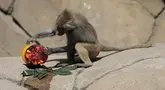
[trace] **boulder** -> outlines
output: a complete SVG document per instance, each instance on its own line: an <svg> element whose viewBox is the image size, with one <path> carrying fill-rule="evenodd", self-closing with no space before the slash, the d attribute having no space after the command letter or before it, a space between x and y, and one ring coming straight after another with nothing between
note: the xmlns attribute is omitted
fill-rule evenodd
<svg viewBox="0 0 165 90"><path fill-rule="evenodd" d="M9 55L14 56L20 56L23 48L25 46L25 42L28 38L28 36L15 24L10 16L6 16L2 13L0 13L0 23L1 27L0 42L0 47L4 49L7 53L8 52Z"/></svg>
<svg viewBox="0 0 165 90"><path fill-rule="evenodd" d="M165 73L163 73L165 67L164 63L165 65L164 59L160 58L162 59L158 59L148 60L129 67L112 73L111 74L104 77L98 81L97 81L93 84L87 89L85 90L164 90L165 88L164 83L165 77Z"/></svg>
<svg viewBox="0 0 165 90"><path fill-rule="evenodd" d="M146 10L150 12L148 13L150 13L154 16L155 16L163 9L164 5L164 4L162 0L137 0L144 8Z"/></svg>
<svg viewBox="0 0 165 90"><path fill-rule="evenodd" d="M0 57L4 57L11 56L10 54L6 52L3 48L0 48Z"/></svg>
<svg viewBox="0 0 165 90"><path fill-rule="evenodd" d="M11 4L12 5L13 4L15 0L0 0L0 9L5 10L3 11L7 11Z"/></svg>
<svg viewBox="0 0 165 90"><path fill-rule="evenodd" d="M34 35L42 31L50 28L54 28L56 17L60 8L60 0L17 0L14 5L15 9L14 8L13 16L24 28L27 32L33 36ZM39 40L43 45L51 47L55 47L59 45L64 45L65 43L65 37L58 37L58 36L54 38L47 38ZM63 43L60 43L61 42Z"/></svg>
<svg viewBox="0 0 165 90"><path fill-rule="evenodd" d="M50 84L50 90L56 90L54 89L61 90L111 90L160 90L164 90L165 88L164 83L165 77L165 73L163 72L165 68L165 64L164 59L165 61L165 54L164 56L165 50L165 44L156 44L152 46L154 47L137 49L128 50L114 54L113 55L111 51L107 53L103 52L97 57L103 57L101 56L110 55L108 56L103 58L98 61L94 62L92 67L86 68L81 68L74 70L73 69L73 74L68 76L63 76L57 75L53 77L53 79ZM54 61L57 59L56 56Z"/></svg>
<svg viewBox="0 0 165 90"><path fill-rule="evenodd" d="M155 23L156 23L154 28L153 31L154 33L152 39L151 39L153 43L165 43L165 34L164 36L165 32L165 25L164 27L165 19L164 21L165 17L165 11L162 12L162 13L157 19Z"/></svg>
<svg viewBox="0 0 165 90"><path fill-rule="evenodd" d="M17 84L10 82L12 81L4 80L0 80L0 86L1 84L0 90L29 90L25 88L17 85Z"/></svg>
<svg viewBox="0 0 165 90"><path fill-rule="evenodd" d="M154 23L154 19L153 18L137 1L131 0L85 0L64 0L62 3L62 8L68 8L71 10L82 13L90 22L93 25L97 32L98 36L99 39L102 44L108 46L112 46L120 48L124 48L135 45L145 43L148 39L152 32L152 28Z"/></svg>

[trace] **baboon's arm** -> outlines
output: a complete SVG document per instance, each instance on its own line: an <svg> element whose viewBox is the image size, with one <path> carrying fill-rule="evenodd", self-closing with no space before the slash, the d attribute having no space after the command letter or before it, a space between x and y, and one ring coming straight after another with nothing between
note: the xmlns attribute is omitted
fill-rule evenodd
<svg viewBox="0 0 165 90"><path fill-rule="evenodd" d="M39 39L47 37L51 37L56 35L56 30L54 29L49 29L45 30L37 34L36 34L28 39L26 43L29 44L31 42L36 42L36 39Z"/></svg>
<svg viewBox="0 0 165 90"><path fill-rule="evenodd" d="M56 30L52 29L49 29L45 30L39 33L34 35L33 37L36 39L44 38L47 37L51 37L56 35Z"/></svg>
<svg viewBox="0 0 165 90"><path fill-rule="evenodd" d="M64 47L51 48L47 47L47 54L49 55L55 53L60 53L67 52L67 46L62 46Z"/></svg>

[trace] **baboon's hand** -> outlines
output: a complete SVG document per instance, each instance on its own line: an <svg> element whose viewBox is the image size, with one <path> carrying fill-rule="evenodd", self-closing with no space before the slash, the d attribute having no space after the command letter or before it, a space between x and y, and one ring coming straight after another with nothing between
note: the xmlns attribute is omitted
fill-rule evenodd
<svg viewBox="0 0 165 90"><path fill-rule="evenodd" d="M52 54L52 49L48 47L45 47L46 51L45 49L45 54L50 55Z"/></svg>
<svg viewBox="0 0 165 90"><path fill-rule="evenodd" d="M40 45L40 44L36 39L35 37L30 37L26 42L26 44L35 43Z"/></svg>

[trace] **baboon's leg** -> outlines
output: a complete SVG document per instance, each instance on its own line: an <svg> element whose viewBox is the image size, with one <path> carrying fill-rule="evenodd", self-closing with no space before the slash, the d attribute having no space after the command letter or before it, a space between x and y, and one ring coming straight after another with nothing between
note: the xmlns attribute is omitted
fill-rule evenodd
<svg viewBox="0 0 165 90"><path fill-rule="evenodd" d="M55 67L65 67L74 63L74 58L75 52L74 45L69 44L68 46L67 44L67 58L68 60L64 62L61 62L55 65Z"/></svg>
<svg viewBox="0 0 165 90"><path fill-rule="evenodd" d="M100 48L95 44L81 43L77 43L75 46L75 48L80 58L84 63L85 64L79 64L81 63L75 64L73 64L79 67L83 67L86 68L92 66L93 64L91 60L92 58L96 58L96 57L99 53L100 52Z"/></svg>

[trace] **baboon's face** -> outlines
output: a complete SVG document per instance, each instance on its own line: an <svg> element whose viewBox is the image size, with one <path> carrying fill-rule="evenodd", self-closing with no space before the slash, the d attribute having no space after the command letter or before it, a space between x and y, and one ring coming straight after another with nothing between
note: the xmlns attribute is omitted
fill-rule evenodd
<svg viewBox="0 0 165 90"><path fill-rule="evenodd" d="M56 31L57 35L61 36L65 34L66 32L66 30L62 27L57 27L57 33Z"/></svg>
<svg viewBox="0 0 165 90"><path fill-rule="evenodd" d="M63 28L63 25L70 19L70 15L68 11L64 10L64 11L60 13L57 17L56 22L57 29L57 33L59 36L64 35L67 31L67 30Z"/></svg>

